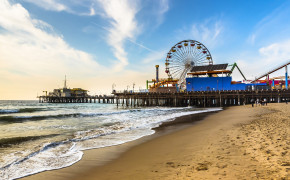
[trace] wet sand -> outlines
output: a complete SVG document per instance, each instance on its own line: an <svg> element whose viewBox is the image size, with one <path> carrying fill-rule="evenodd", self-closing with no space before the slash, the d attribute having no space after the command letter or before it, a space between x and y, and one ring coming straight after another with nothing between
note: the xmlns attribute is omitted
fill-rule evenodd
<svg viewBox="0 0 290 180"><path fill-rule="evenodd" d="M167 131L162 131L162 126L159 131L161 135L157 133L153 135L134 142L128 143L121 148L114 146L115 150L104 155L104 157L111 154L116 155L109 159L103 160L104 164L98 167L98 155L96 150L86 151L83 160L70 167L59 170L41 173L24 179L129 179L289 179L290 165L290 159L289 152L290 106L285 104L268 104L268 106L253 107L248 106L231 107L223 111L209 115L203 120L192 124L168 126ZM174 127L180 128L174 131Z"/></svg>
<svg viewBox="0 0 290 180"><path fill-rule="evenodd" d="M92 169L103 165L116 159L125 152L131 148L138 145L155 138L161 136L177 131L181 130L192 125L208 116L208 115L218 113L216 112L209 112L184 116L177 118L173 121L166 122L157 128L154 129L156 132L152 135L144 137L134 141L125 143L120 145L102 148L97 149L93 149L84 151L84 154L81 160L71 166L60 169L49 171L42 172L25 177L20 179L27 180L62 180L73 179L77 177L81 177Z"/></svg>

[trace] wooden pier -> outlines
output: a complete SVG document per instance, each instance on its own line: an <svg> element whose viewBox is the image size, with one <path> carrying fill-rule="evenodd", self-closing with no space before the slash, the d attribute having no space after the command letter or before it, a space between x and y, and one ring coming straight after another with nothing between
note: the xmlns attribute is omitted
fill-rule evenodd
<svg viewBox="0 0 290 180"><path fill-rule="evenodd" d="M260 102L265 100L269 103L273 103L288 102L290 99L290 90L264 90L259 91L206 91L194 92L172 93L153 93L155 92L147 93L114 93L116 101L117 106L133 106L131 107L140 106L162 106L183 107L187 106L208 107L220 107L238 105L250 104L254 101Z"/></svg>
<svg viewBox="0 0 290 180"><path fill-rule="evenodd" d="M38 97L40 103L113 103L119 106L129 107L148 106L159 106L182 107L188 106L207 107L219 107L239 105L250 104L254 101L260 102L265 100L269 103L273 103L288 102L290 99L290 90L262 90L258 91L211 91L189 92L170 93L142 92L115 92L110 96L98 96L76 97L62 97L40 96Z"/></svg>
<svg viewBox="0 0 290 180"><path fill-rule="evenodd" d="M38 96L40 104L41 103L109 103L114 104L115 102L115 97L114 95L106 96L98 95L100 96L92 96L74 97L67 97L49 96Z"/></svg>

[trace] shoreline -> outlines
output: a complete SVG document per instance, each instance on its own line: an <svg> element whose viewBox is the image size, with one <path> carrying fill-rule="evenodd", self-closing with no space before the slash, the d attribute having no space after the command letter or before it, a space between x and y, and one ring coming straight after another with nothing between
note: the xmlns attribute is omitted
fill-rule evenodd
<svg viewBox="0 0 290 180"><path fill-rule="evenodd" d="M268 104L268 106L260 106L252 108L250 105L229 107L225 110L210 114L201 121L197 121L192 125L178 126L174 125L171 127L182 127L181 129L170 131L158 136L158 132L157 134L124 144L121 153L119 146L113 147L119 155L109 160L104 164L100 166L95 164L97 162L95 158L97 151L93 150L86 151L83 158L87 160L82 163L63 169L41 173L26 177L27 180L42 179L73 179L77 180L106 179L246 179L289 179L290 163L289 151L290 147L289 140L290 123L289 119L290 105L281 104ZM84 167L90 162L90 166ZM159 132L162 132L162 125Z"/></svg>
<svg viewBox="0 0 290 180"><path fill-rule="evenodd" d="M124 153L118 158L102 166L93 169L75 178L75 180L79 180L83 179L87 180L96 179L179 179L180 172L174 172L172 168L177 169L184 167L188 167L192 168L186 156L185 149L190 149L194 152L198 152L203 151L208 148L206 143L209 138L208 133L212 136L212 132L216 132L220 130L220 128L229 128L225 126L232 126L232 124L227 124L215 125L216 118L219 117L222 121L226 115L232 116L232 114L228 112L237 107L230 107L225 110L210 114L206 116L200 121L198 121L193 125L188 126L182 129L158 136L143 143L133 147ZM189 175L184 177L180 179L189 178ZM228 122L232 118L227 118ZM186 142L194 142L194 144L188 143ZM170 176L166 173L170 172ZM183 161L179 160L183 159Z"/></svg>
<svg viewBox="0 0 290 180"><path fill-rule="evenodd" d="M206 112L181 116L176 118L172 121L168 121L164 122L159 126L152 129L156 132L154 134L142 137L138 139L131 141L118 145L110 146L102 148L98 148L85 150L82 152L84 153L81 160L69 166L58 169L50 170L45 171L34 174L28 175L19 179L27 180L50 179L52 178L56 180L61 180L70 179L79 176L84 172L88 172L93 168L102 166L107 164L117 159L124 153L134 147L156 138L173 132L178 131L193 125L197 123L212 114L214 114L224 110Z"/></svg>
<svg viewBox="0 0 290 180"><path fill-rule="evenodd" d="M203 120L190 127L162 136L153 139L133 147L120 156L119 158L103 166L97 167L75 178L76 180L107 179L285 179L289 178L289 173L290 159L288 151L290 149L289 145L289 134L290 127L289 114L290 106L283 104L271 104L267 106L261 106L253 108L249 105L231 107L224 111L208 116Z"/></svg>

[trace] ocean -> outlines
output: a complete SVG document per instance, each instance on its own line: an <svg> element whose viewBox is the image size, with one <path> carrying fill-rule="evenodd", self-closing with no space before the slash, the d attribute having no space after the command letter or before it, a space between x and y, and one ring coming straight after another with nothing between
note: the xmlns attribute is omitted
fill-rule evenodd
<svg viewBox="0 0 290 180"><path fill-rule="evenodd" d="M72 165L81 159L84 150L117 145L144 137L154 133L153 128L158 127L162 122L171 121L178 117L191 114L223 110L220 108L203 108L187 107L181 108L159 107L137 108L119 108L114 104L85 103L65 104L38 103L38 101L0 101L0 175L1 179L15 179L47 170L57 169Z"/></svg>

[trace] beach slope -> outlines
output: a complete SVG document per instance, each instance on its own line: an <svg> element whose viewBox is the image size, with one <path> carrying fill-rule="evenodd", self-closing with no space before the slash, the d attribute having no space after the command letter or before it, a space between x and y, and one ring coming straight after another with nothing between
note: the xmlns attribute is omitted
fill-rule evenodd
<svg viewBox="0 0 290 180"><path fill-rule="evenodd" d="M108 179L285 179L289 178L290 159L289 152L290 105L282 104L268 104L268 106L260 106L252 108L251 106L242 106L230 107L223 111L209 115L205 119L183 129L162 135L139 144L132 146L124 152L117 158L101 166L92 166L77 173L68 171L74 167L79 166L78 163L64 171L69 174L75 174L72 176L65 176L75 180ZM94 150L89 153L85 153L87 161L92 157L92 164L94 157ZM35 176L27 177L27 179L36 179L41 176ZM56 174L59 170L50 172ZM81 160L82 164L85 165L85 161Z"/></svg>
<svg viewBox="0 0 290 180"><path fill-rule="evenodd" d="M271 104L267 106L252 107L248 106L231 107L224 111L209 116L204 120L188 128L166 135L159 137L134 147L125 153L118 159L103 166L94 168L90 171L83 174L75 179L220 179L250 179L254 178L279 179L285 179L289 178L289 131L289 113L290 107L285 104Z"/></svg>

